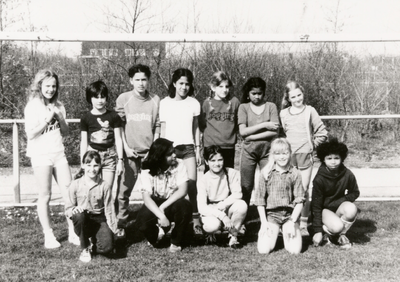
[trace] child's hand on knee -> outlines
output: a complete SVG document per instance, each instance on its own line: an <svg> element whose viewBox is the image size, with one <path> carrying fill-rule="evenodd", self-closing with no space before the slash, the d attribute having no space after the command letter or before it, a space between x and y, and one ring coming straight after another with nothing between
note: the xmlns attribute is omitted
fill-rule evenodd
<svg viewBox="0 0 400 282"><path fill-rule="evenodd" d="M313 237L313 245L316 247L320 245L323 237L322 232L320 232L316 233Z"/></svg>

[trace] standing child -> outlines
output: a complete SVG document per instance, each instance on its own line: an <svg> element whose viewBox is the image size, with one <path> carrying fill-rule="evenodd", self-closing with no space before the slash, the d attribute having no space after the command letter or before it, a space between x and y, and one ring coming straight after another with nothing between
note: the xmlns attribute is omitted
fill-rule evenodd
<svg viewBox="0 0 400 282"><path fill-rule="evenodd" d="M173 142L163 138L159 138L151 145L149 153L143 163L143 169L139 177L139 188L142 192L144 202L144 206L139 211L135 224L138 228L145 236L149 243L155 246L165 233L166 229L170 229L170 222L176 222L171 234L171 244L169 250L171 252L176 252L181 251L184 238L190 222L192 210L191 204L184 198L187 194L188 182L187 172L183 161L176 159L173 146Z"/></svg>
<svg viewBox="0 0 400 282"><path fill-rule="evenodd" d="M268 165L263 169L261 177L261 182L259 186L255 191L255 200L260 218L261 224L257 245L259 253L268 254L274 249L280 229L282 230L285 249L292 254L300 254L302 246L302 238L299 227L297 222L299 218L304 202L304 190L302 186L301 174L296 168L291 165L291 148L289 142L284 138L278 138L273 141L271 145L269 161Z"/></svg>
<svg viewBox="0 0 400 282"><path fill-rule="evenodd" d="M325 233L324 242L330 245L337 242L342 249L349 249L353 245L345 235L355 221L357 216L358 210L354 202L360 195L356 179L353 173L343 165L343 161L346 159L348 152L347 146L336 139L337 138L333 138L326 143L321 144L317 149L317 156L322 163L313 181L313 188L311 208L313 220L312 221L314 233L313 239L314 245L318 246L323 240L323 231Z"/></svg>
<svg viewBox="0 0 400 282"><path fill-rule="evenodd" d="M122 130L122 138L124 150L124 170L122 176L118 179L117 200L116 204L118 208L117 213L120 227L125 228L129 214L129 198L136 181L141 168L141 163L143 158L147 153L153 141L159 137L160 125L158 115L160 100L158 96L150 93L147 90L151 72L148 66L138 64L132 66L129 70L130 83L132 84L134 90L123 93L116 99L116 110L124 122Z"/></svg>
<svg viewBox="0 0 400 282"><path fill-rule="evenodd" d="M193 80L193 75L190 70L181 68L176 70L173 74L171 82L169 86L169 97L164 98L160 104L161 137L163 137L174 142L175 152L177 158L182 159L187 169L189 178L188 189L188 196L193 208L193 226L195 235L203 235L200 222L196 199L197 193L196 185L197 177L197 166L201 165L200 146L200 133L198 125L198 117L200 113L200 104L195 98L191 97L194 93Z"/></svg>
<svg viewBox="0 0 400 282"><path fill-rule="evenodd" d="M214 73L209 84L214 95L203 102L200 122L203 133L203 145L206 148L212 145L216 145L220 146L224 161L224 166L227 167L234 168L235 154L235 146L237 139L237 115L240 102L236 97L232 96L231 90L232 86L232 83L228 76L222 71ZM209 169L207 163L205 172Z"/></svg>
<svg viewBox="0 0 400 282"><path fill-rule="evenodd" d="M239 133L243 138L240 169L241 173L241 183L243 194L243 198L249 206L251 196L254 186L254 178L257 164L262 168L267 164L271 140L277 135L277 131L279 127L279 122L277 109L275 104L263 101L265 97L266 83L264 80L258 77L250 77L243 87L243 94L241 102L242 103L239 107L238 115Z"/></svg>
<svg viewBox="0 0 400 282"><path fill-rule="evenodd" d="M57 248L61 246L54 236L50 221L49 203L51 198L52 177L53 175L61 190L64 200L68 198L67 188L71 181L71 172L65 154L62 138L68 134L69 130L66 120L66 112L64 107L59 100L59 80L57 75L51 70L40 70L35 77L30 92L30 98L24 112L25 116L25 128L27 136L27 154L31 159L32 166L39 191L38 202L37 206L39 219L45 236L44 248ZM79 239L74 232L73 225L71 221L67 219L69 227L69 242L79 245Z"/></svg>
<svg viewBox="0 0 400 282"><path fill-rule="evenodd" d="M305 196L306 200L302 213L300 224L301 231L303 236L308 236L307 225L310 208L310 197L309 186L311 179L313 164L313 150L327 139L327 131L321 119L316 110L312 107L304 104L304 88L295 81L289 81L286 86L282 104L283 109L280 113L281 122L288 141L291 145L293 153L292 156L292 164L300 170L302 176L303 186L306 192Z"/></svg>
<svg viewBox="0 0 400 282"><path fill-rule="evenodd" d="M76 234L78 234L82 251L79 259L83 262L87 262L91 261L92 253L109 254L113 249L114 233L118 234L123 231L117 229L117 220L112 199L110 184L104 181L100 176L102 167L100 154L95 151L86 151L82 158L83 178L81 175L72 182L69 188L69 199L66 205L66 215L73 221Z"/></svg>
<svg viewBox="0 0 400 282"><path fill-rule="evenodd" d="M214 233L220 230L222 226L229 231L229 246L236 249L242 247L237 238L238 232L241 228L247 212L247 205L242 199L242 192L240 184L240 179L239 172L231 168L226 168L224 162L223 151L219 146L214 145L204 148L204 159L210 170L203 176L198 184L198 191L197 200L200 214L202 215L203 228L206 233L210 234L211 241L215 241Z"/></svg>
<svg viewBox="0 0 400 282"><path fill-rule="evenodd" d="M81 160L88 149L89 150L95 150L100 154L102 161L102 178L112 187L114 183L115 172L118 176L122 173L123 165L123 148L121 136L122 121L119 115L114 111L109 110L105 107L108 100L108 89L104 82L100 81L97 81L90 84L86 89L86 100L93 107L91 111L85 114L81 119L81 147Z"/></svg>

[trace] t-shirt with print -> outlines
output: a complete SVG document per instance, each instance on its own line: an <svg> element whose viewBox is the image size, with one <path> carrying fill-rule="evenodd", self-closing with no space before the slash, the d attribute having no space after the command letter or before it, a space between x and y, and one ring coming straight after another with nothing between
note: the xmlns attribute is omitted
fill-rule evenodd
<svg viewBox="0 0 400 282"><path fill-rule="evenodd" d="M86 113L81 119L81 131L86 131L88 134L88 145L96 150L103 151L110 147L114 146L115 142L114 129L122 127L122 121L119 115L114 111L106 110L105 114L95 115L90 112Z"/></svg>

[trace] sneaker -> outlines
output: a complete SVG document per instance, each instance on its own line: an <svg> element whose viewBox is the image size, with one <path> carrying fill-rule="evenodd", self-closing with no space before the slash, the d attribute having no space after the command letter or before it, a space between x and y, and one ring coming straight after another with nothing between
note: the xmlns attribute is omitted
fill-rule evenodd
<svg viewBox="0 0 400 282"><path fill-rule="evenodd" d="M231 235L230 238L229 243L229 247L233 248L234 249L240 249L242 246L239 242L236 236Z"/></svg>
<svg viewBox="0 0 400 282"><path fill-rule="evenodd" d="M335 245L332 241L331 235L327 234L325 234L323 235L322 244L324 246L331 247L335 247Z"/></svg>
<svg viewBox="0 0 400 282"><path fill-rule="evenodd" d="M245 225L242 225L238 232L238 236L245 236L246 230L246 229Z"/></svg>
<svg viewBox="0 0 400 282"><path fill-rule="evenodd" d="M306 227L301 227L300 230L301 236L304 237L308 237L310 235Z"/></svg>
<svg viewBox="0 0 400 282"><path fill-rule="evenodd" d="M338 243L341 249L349 249L353 246L352 245L349 239L343 234L341 235L340 235L338 239Z"/></svg>
<svg viewBox="0 0 400 282"><path fill-rule="evenodd" d="M206 233L205 238L205 244L208 245L215 244L216 242L216 238L214 233Z"/></svg>
<svg viewBox="0 0 400 282"><path fill-rule="evenodd" d="M45 243L44 245L46 249L52 249L59 248L61 245L56 239L53 233L51 232L52 233L45 234Z"/></svg>
<svg viewBox="0 0 400 282"><path fill-rule="evenodd" d="M177 246L173 244L171 244L169 250L169 252L173 253L178 252L180 252L182 250L181 246Z"/></svg>
<svg viewBox="0 0 400 282"><path fill-rule="evenodd" d="M80 240L79 238L74 231L70 231L69 233L68 240L71 244L78 246L80 246Z"/></svg>
<svg viewBox="0 0 400 282"><path fill-rule="evenodd" d="M204 234L202 227L200 225L196 225L193 227L194 233L194 234L196 237L201 236L205 235Z"/></svg>
<svg viewBox="0 0 400 282"><path fill-rule="evenodd" d="M79 260L85 263L87 263L91 261L92 258L89 248L90 247L83 249L80 255Z"/></svg>

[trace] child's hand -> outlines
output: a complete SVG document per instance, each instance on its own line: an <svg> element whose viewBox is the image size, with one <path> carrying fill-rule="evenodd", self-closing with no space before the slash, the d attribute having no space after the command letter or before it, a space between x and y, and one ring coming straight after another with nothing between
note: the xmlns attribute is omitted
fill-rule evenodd
<svg viewBox="0 0 400 282"><path fill-rule="evenodd" d="M53 103L52 105L51 103L47 105L47 111L48 109L45 120L49 123L53 118L55 115L55 110L56 108Z"/></svg>
<svg viewBox="0 0 400 282"><path fill-rule="evenodd" d="M122 174L124 168L123 164L123 160L119 159L117 162L116 171L116 173L118 176Z"/></svg>
<svg viewBox="0 0 400 282"><path fill-rule="evenodd" d="M138 156L137 152L134 150L130 148L125 148L125 152L128 158L137 158Z"/></svg>
<svg viewBox="0 0 400 282"><path fill-rule="evenodd" d="M196 157L196 162L197 166L199 166L203 163L202 162L200 151L200 147L197 146L196 149L195 153Z"/></svg>
<svg viewBox="0 0 400 282"><path fill-rule="evenodd" d="M158 223L159 223L161 227L169 227L170 225L170 223L167 217L164 215L162 218L158 219Z"/></svg>
<svg viewBox="0 0 400 282"><path fill-rule="evenodd" d="M322 232L320 232L316 233L313 237L313 243L314 247L318 247L321 243L323 237Z"/></svg>
<svg viewBox="0 0 400 282"><path fill-rule="evenodd" d="M84 212L85 209L79 206L77 206L72 209L72 214L76 214Z"/></svg>
<svg viewBox="0 0 400 282"><path fill-rule="evenodd" d="M222 221L224 225L227 230L231 230L234 226L231 220L228 216L224 216L222 219Z"/></svg>
<svg viewBox="0 0 400 282"><path fill-rule="evenodd" d="M264 122L264 125L267 130L277 130L279 127L279 123L273 122Z"/></svg>

